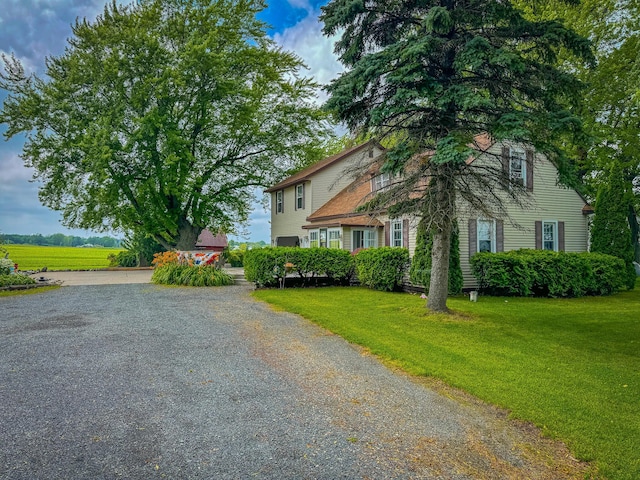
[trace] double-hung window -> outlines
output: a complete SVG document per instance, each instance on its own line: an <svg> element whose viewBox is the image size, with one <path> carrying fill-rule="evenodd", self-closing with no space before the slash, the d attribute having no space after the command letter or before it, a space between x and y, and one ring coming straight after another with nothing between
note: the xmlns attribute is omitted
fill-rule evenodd
<svg viewBox="0 0 640 480"><path fill-rule="evenodd" d="M301 210L305 208L304 205L304 184L299 184L297 185L296 186L296 210Z"/></svg>
<svg viewBox="0 0 640 480"><path fill-rule="evenodd" d="M319 231L317 230L313 230L309 231L309 244L310 248L319 247Z"/></svg>
<svg viewBox="0 0 640 480"><path fill-rule="evenodd" d="M340 229L329 229L328 232L328 247L331 248L339 249L341 248L340 241Z"/></svg>
<svg viewBox="0 0 640 480"><path fill-rule="evenodd" d="M512 183L525 186L527 183L526 174L527 176L526 157L525 150L514 148L510 148L509 169L509 177Z"/></svg>
<svg viewBox="0 0 640 480"><path fill-rule="evenodd" d="M283 213L284 209L284 194L283 190L280 190L276 192L276 213Z"/></svg>
<svg viewBox="0 0 640 480"><path fill-rule="evenodd" d="M556 221L542 221L542 249L545 250L558 251L558 226Z"/></svg>
<svg viewBox="0 0 640 480"><path fill-rule="evenodd" d="M481 219L477 219L477 252L496 252L495 224L495 220Z"/></svg>
<svg viewBox="0 0 640 480"><path fill-rule="evenodd" d="M401 220L391 222L391 246L396 247L403 247L403 225Z"/></svg>

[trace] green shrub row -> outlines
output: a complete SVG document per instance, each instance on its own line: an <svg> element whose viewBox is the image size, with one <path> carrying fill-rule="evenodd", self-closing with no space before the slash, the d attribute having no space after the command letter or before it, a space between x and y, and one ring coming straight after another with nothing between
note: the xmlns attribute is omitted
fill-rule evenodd
<svg viewBox="0 0 640 480"><path fill-rule="evenodd" d="M403 280L410 263L408 250L406 248L390 247L381 247L379 248L361 250L356 256L356 270L357 276L361 284L376 290L389 291L399 290L402 288Z"/></svg>
<svg viewBox="0 0 640 480"><path fill-rule="evenodd" d="M608 295L624 287L624 279L621 273L624 269L624 263L621 259L609 255L585 252L581 253L570 253L522 249L503 253L477 253L471 259L472 271L477 280L481 291L491 295L541 296L554 297L577 297L587 295Z"/></svg>
<svg viewBox="0 0 640 480"><path fill-rule="evenodd" d="M152 282L157 284L189 286L217 286L234 285L234 280L232 276L218 268L211 265L203 266L194 266L174 264L166 264L154 269L152 277Z"/></svg>
<svg viewBox="0 0 640 480"><path fill-rule="evenodd" d="M326 277L335 283L348 284L353 276L355 262L353 256L346 250L322 248L276 247L267 247L265 248L248 250L244 256L244 268L245 278L260 287L283 286L284 277L288 274L295 274L301 279L303 284L308 284L316 277Z"/></svg>
<svg viewBox="0 0 640 480"><path fill-rule="evenodd" d="M0 274L0 287L3 287L17 285L30 285L37 283L32 278L26 275L18 274Z"/></svg>
<svg viewBox="0 0 640 480"><path fill-rule="evenodd" d="M115 254L111 254L107 257L112 267L135 267L139 266L138 254L134 251L130 250L125 250Z"/></svg>
<svg viewBox="0 0 640 480"><path fill-rule="evenodd" d="M326 277L336 284L348 284L356 273L360 283L374 289L392 291L400 288L409 263L409 255L407 249L386 247L362 250L355 256L344 250L321 248L276 247L248 250L244 258L244 266L245 278L259 287L283 286L286 275L293 274L302 280L302 284L309 284L315 277Z"/></svg>

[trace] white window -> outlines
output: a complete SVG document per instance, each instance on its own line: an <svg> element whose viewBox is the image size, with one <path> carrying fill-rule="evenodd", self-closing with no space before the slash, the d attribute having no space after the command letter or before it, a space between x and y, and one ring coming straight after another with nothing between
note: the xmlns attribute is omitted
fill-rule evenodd
<svg viewBox="0 0 640 480"><path fill-rule="evenodd" d="M542 249L545 250L558 251L558 236L557 234L558 230L556 221L542 221Z"/></svg>
<svg viewBox="0 0 640 480"><path fill-rule="evenodd" d="M510 149L509 170L509 177L511 181L515 184L526 185L526 155L524 150L513 148Z"/></svg>
<svg viewBox="0 0 640 480"><path fill-rule="evenodd" d="M377 175L374 179L374 190L376 191L381 190L387 187L391 184L391 174L387 172Z"/></svg>
<svg viewBox="0 0 640 480"><path fill-rule="evenodd" d="M362 248L373 248L377 247L377 233L375 229L367 228L369 229L357 230L352 230L352 250L356 250Z"/></svg>
<svg viewBox="0 0 640 480"><path fill-rule="evenodd" d="M304 184L300 184L296 186L296 209L300 210L305 208L304 207Z"/></svg>
<svg viewBox="0 0 640 480"><path fill-rule="evenodd" d="M319 247L327 247L327 229L320 229L319 232Z"/></svg>
<svg viewBox="0 0 640 480"><path fill-rule="evenodd" d="M495 229L495 220L479 219L477 221L477 252L496 252Z"/></svg>
<svg viewBox="0 0 640 480"><path fill-rule="evenodd" d="M403 226L401 220L391 222L391 246L396 247L403 247Z"/></svg>
<svg viewBox="0 0 640 480"><path fill-rule="evenodd" d="M283 191L281 190L276 192L276 213L283 213Z"/></svg>
<svg viewBox="0 0 640 480"><path fill-rule="evenodd" d="M319 230L311 230L309 233L309 244L310 248L319 247Z"/></svg>
<svg viewBox="0 0 640 480"><path fill-rule="evenodd" d="M340 229L329 229L328 232L328 247L331 248L340 249L341 247L341 233Z"/></svg>

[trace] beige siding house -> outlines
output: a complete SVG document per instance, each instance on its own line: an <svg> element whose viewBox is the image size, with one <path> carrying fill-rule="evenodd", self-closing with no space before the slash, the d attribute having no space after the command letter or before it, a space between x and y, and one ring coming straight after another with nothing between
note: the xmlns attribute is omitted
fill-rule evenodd
<svg viewBox="0 0 640 480"><path fill-rule="evenodd" d="M271 194L271 245L298 245L302 247L316 247L339 248L351 251L378 246L401 246L409 249L410 257L414 255L418 219L414 217L390 218L385 215L366 215L356 209L390 183L391 178L372 169L354 181L353 173L358 165L371 164L383 153L383 148L372 141L344 151L303 170L266 190ZM557 185L557 168L544 156L526 148L489 142L486 149L469 161L471 167L480 166L489 162L502 162L502 167L515 182L520 182L530 193L527 208L507 203L509 218L484 218L459 200L460 255L465 289L476 285L468 260L478 251L500 252L523 248L576 252L588 251L588 217L593 211L577 191Z"/></svg>

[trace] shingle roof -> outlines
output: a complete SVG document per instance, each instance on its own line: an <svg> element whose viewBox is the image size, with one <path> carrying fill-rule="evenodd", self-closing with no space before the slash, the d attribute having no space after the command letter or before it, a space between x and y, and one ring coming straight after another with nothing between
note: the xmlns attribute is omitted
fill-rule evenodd
<svg viewBox="0 0 640 480"><path fill-rule="evenodd" d="M209 230L205 229L200 234L196 242L196 248L222 248L226 247L228 243L226 235L222 233L215 235Z"/></svg>
<svg viewBox="0 0 640 480"><path fill-rule="evenodd" d="M370 180L365 177L356 180L339 192L333 197L309 216L306 220L310 222L325 221L329 219L335 219L349 215L354 216L357 208L372 197ZM363 216L359 212L357 216Z"/></svg>
<svg viewBox="0 0 640 480"><path fill-rule="evenodd" d="M344 150L336 154L326 158L300 171L265 190L265 192L269 193L286 188L293 185L304 182L316 173L342 160L352 154L362 150L372 145L379 145L373 141L369 141L364 143Z"/></svg>

